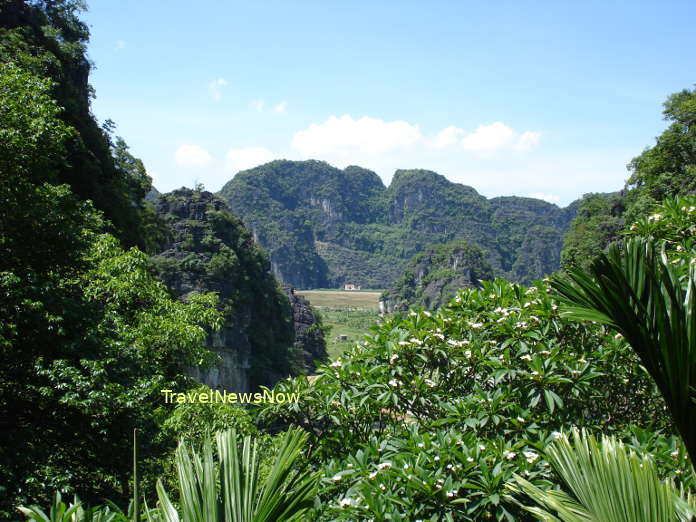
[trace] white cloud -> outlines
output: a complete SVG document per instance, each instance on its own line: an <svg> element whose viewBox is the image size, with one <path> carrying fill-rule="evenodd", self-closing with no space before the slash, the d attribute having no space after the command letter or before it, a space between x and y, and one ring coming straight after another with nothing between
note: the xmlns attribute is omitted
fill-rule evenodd
<svg viewBox="0 0 696 522"><path fill-rule="evenodd" d="M514 147L515 151L525 152L529 150L538 144L540 140L540 133L532 131L526 131L519 137Z"/></svg>
<svg viewBox="0 0 696 522"><path fill-rule="evenodd" d="M124 49L127 45L127 42L123 40L117 40L115 45L114 50L117 51Z"/></svg>
<svg viewBox="0 0 696 522"><path fill-rule="evenodd" d="M465 150L477 152L490 152L508 146L513 142L515 134L514 130L501 122L495 122L489 125L482 125L477 128L476 131L464 137L462 141Z"/></svg>
<svg viewBox="0 0 696 522"><path fill-rule="evenodd" d="M538 144L541 136L539 132L530 131L526 131L520 134L510 127L501 122L495 122L491 124L479 126L474 132L464 137L462 141L465 150L479 153L483 155L490 155L495 151L512 149L519 152L526 152Z"/></svg>
<svg viewBox="0 0 696 522"><path fill-rule="evenodd" d="M175 156L175 160L178 165L184 167L199 168L203 168L209 165L211 161L211 156L207 151L198 145L190 144L183 144L176 149Z"/></svg>
<svg viewBox="0 0 696 522"><path fill-rule="evenodd" d="M369 117L354 119L348 114L339 117L331 115L323 124L312 124L306 129L298 132L293 136L291 145L302 157L321 159L338 165L357 164L361 161L371 164L374 160L381 161L382 157L396 152L411 149L423 139L418 126L402 121L386 122L382 120Z"/></svg>
<svg viewBox="0 0 696 522"><path fill-rule="evenodd" d="M275 155L269 150L262 147L247 147L243 148L232 149L227 152L225 168L228 172L234 173L251 168L255 167L273 160Z"/></svg>
<svg viewBox="0 0 696 522"><path fill-rule="evenodd" d="M465 132L463 129L453 126L448 126L437 134L431 141L431 146L437 149L441 149L458 143L463 139Z"/></svg>
<svg viewBox="0 0 696 522"><path fill-rule="evenodd" d="M273 112L281 114L283 114L287 112L287 101L284 100L274 106L273 111Z"/></svg>
<svg viewBox="0 0 696 522"><path fill-rule="evenodd" d="M555 204L559 204L561 199L558 195L539 193L540 192L535 192L528 195L528 197L543 200L547 202Z"/></svg>
<svg viewBox="0 0 696 522"><path fill-rule="evenodd" d="M251 103L252 107L259 112L262 112L264 109L265 103L263 99L255 99L257 100L252 100Z"/></svg>
<svg viewBox="0 0 696 522"><path fill-rule="evenodd" d="M227 81L222 78L217 78L209 83L208 87L212 98L216 101L220 101L222 98L222 89L227 85Z"/></svg>

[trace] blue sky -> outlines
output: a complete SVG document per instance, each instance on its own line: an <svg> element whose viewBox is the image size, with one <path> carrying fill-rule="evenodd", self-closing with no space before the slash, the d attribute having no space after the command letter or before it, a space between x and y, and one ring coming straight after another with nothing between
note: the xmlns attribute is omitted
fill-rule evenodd
<svg viewBox="0 0 696 522"><path fill-rule="evenodd" d="M376 171L387 185L396 168L426 168L473 187L485 195L534 195L564 205L587 192L619 190L628 175L625 166L665 128L660 106L669 94L696 84L696 46L693 41L694 0L658 2L530 1L464 2L357 1L289 2L93 0L84 16L92 31L89 56L96 66L90 80L97 93L92 108L99 120L112 119L135 155L142 158L158 189L165 191L199 182L216 191L238 171L276 158L325 160L341 169L353 163Z"/></svg>

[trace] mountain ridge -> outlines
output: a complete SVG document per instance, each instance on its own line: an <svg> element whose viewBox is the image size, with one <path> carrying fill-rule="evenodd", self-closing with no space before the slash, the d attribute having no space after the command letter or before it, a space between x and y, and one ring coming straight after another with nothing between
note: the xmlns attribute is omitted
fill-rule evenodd
<svg viewBox="0 0 696 522"><path fill-rule="evenodd" d="M528 282L558 269L563 236L575 214L574 203L564 208L542 200L513 196L486 198L470 186L452 182L442 175L425 169L397 169L388 187L374 171L351 165L342 170L318 160L293 161L277 160L237 173L218 193L244 222L260 245L268 250L274 275L279 279L298 288L337 287L349 282L372 288L386 288L401 274L409 259L431 245L459 239L468 241L482 249L495 274L522 282Z"/></svg>

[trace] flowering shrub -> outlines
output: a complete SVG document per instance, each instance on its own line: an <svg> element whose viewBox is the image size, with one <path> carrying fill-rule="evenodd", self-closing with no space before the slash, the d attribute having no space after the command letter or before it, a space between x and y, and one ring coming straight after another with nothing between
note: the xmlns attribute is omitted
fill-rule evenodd
<svg viewBox="0 0 696 522"><path fill-rule="evenodd" d="M539 454L556 433L574 425L627 435L634 426L671 430L660 396L624 341L599 325L572 323L561 317L545 280L527 288L499 279L477 290L462 290L448 306L437 312L415 311L388 318L374 328L371 336L340 359L320 367L317 378L287 380L276 384L276 391L300 391L302 400L293 406L265 404L259 414L268 422L301 426L314 435L307 455L325 476L318 519L442 519L475 520L488 517L515 520L527 516L504 498L504 484L515 472L546 488L554 478ZM646 440L631 434L637 444L664 447L664 436ZM665 469L687 469L688 462L671 457L665 461ZM674 440L670 452L682 451Z"/></svg>

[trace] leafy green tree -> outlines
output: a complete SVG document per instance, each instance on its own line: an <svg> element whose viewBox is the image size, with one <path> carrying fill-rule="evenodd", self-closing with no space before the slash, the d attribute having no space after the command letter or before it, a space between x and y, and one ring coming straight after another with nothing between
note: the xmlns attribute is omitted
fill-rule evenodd
<svg viewBox="0 0 696 522"><path fill-rule="evenodd" d="M107 218L111 232L129 246L137 245L148 250L157 239L157 228L153 222L154 214L142 199L149 189L142 190L152 183L140 166L124 161L124 143L120 139L113 142L110 135L111 125L99 126L89 108L94 92L88 82L91 64L85 53L90 31L79 16L86 6L81 0L38 0L29 2L18 0L0 0L0 64L17 66L29 73L49 81L48 88L37 91L49 96L65 110L56 115L71 129L70 136L60 144L68 151L70 162L53 165L51 171L38 170L33 173L42 181L68 184L73 192L82 199L89 199ZM7 91L4 95L18 100L21 93ZM37 158L49 158L40 154ZM3 156L8 160L13 156Z"/></svg>
<svg viewBox="0 0 696 522"><path fill-rule="evenodd" d="M696 89L685 89L670 96L664 104L663 118L670 124L657 139L655 145L648 148L627 165L631 175L622 191L617 194L587 194L581 202L578 214L565 238L561 257L563 267L570 266L588 267L592 260L612 242L620 239L620 232L627 225L647 216L655 205L670 197L696 193Z"/></svg>
<svg viewBox="0 0 696 522"><path fill-rule="evenodd" d="M181 376L184 365L206 364L211 354L202 347L208 329L220 326L216 295L193 296L186 304L172 299L163 285L152 276L148 256L136 249L124 250L113 236L103 233L107 223L93 205L77 197L68 186L50 184L65 165L64 141L75 133L58 118L60 110L48 94L51 84L11 64L0 64L0 192L3 198L0 218L0 356L4 362L0 369L0 486L0 514L8 519L17 503L46 499L49 490L62 489L78 492L90 502L107 495L120 500L128 495L130 435L134 426L140 429L146 441L154 439L162 413L160 389L190 387L190 382ZM155 459L169 449L166 444L142 448L145 459Z"/></svg>

